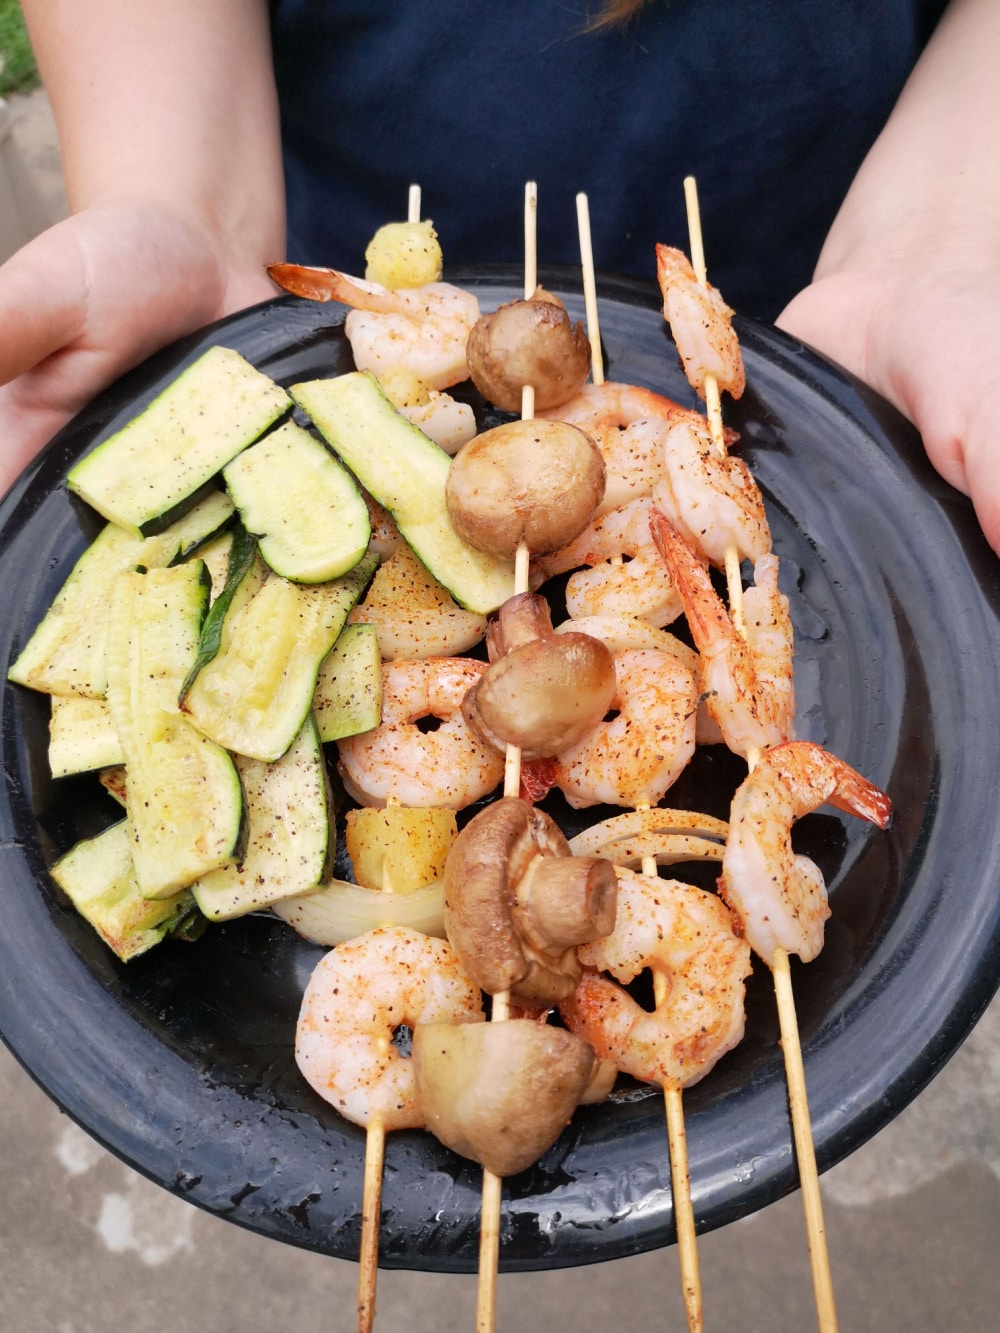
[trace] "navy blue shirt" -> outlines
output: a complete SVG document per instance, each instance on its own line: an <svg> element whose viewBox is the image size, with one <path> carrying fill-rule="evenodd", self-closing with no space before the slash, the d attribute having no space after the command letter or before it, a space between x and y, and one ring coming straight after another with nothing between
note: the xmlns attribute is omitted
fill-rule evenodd
<svg viewBox="0 0 1000 1333"><path fill-rule="evenodd" d="M687 173L697 177L709 278L740 312L769 321L810 278L823 240L858 166L881 129L946 0L652 0L634 20L609 32L584 32L588 6L581 0L273 0L272 18L289 202L289 260L362 271L364 247L379 224L405 217L408 185L421 184L424 216L434 219L447 263L523 261L523 186L529 178L539 182L538 263L579 263L574 194L588 192L597 269L653 278L656 240L689 249L682 182Z"/></svg>

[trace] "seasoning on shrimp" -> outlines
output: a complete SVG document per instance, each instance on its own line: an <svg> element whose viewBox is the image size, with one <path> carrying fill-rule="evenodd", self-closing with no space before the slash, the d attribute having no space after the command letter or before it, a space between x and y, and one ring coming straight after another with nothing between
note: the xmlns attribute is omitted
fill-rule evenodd
<svg viewBox="0 0 1000 1333"><path fill-rule="evenodd" d="M672 653L650 649L633 649L614 654L616 684L611 706L615 715L598 723L579 743L557 754L556 782L573 808L603 803L625 806L655 805L680 775L694 753L698 691L694 672Z"/></svg>
<svg viewBox="0 0 1000 1333"><path fill-rule="evenodd" d="M575 570L566 584L566 605L571 618L602 615L632 615L659 627L673 622L682 614L682 603L670 573L654 546L650 531L651 498L642 496L592 522L576 540L553 555L532 562L533 580L537 584L567 570Z"/></svg>
<svg viewBox="0 0 1000 1333"><path fill-rule="evenodd" d="M745 374L740 346L731 322L733 313L714 286L700 283L690 262L681 250L658 243L655 248L658 281L663 299L663 314L670 327L688 381L698 394L704 398L706 378L713 375L720 390L726 390L735 398L740 398L745 387Z"/></svg>
<svg viewBox="0 0 1000 1333"><path fill-rule="evenodd" d="M598 517L648 492L663 472L665 443L668 425L685 410L672 400L643 387L611 381L600 384L585 384L575 397L553 409L537 412L538 416L561 420L584 430L595 440L604 458L607 474L604 497L596 512Z"/></svg>
<svg viewBox="0 0 1000 1333"><path fill-rule="evenodd" d="M349 1120L363 1127L377 1119L387 1131L425 1127L411 1061L392 1044L397 1028L435 1022L482 1022L481 991L466 977L450 944L404 927L384 927L337 946L320 959L305 988L296 1030L295 1055L299 1068L313 1089Z"/></svg>
<svg viewBox="0 0 1000 1333"><path fill-rule="evenodd" d="M755 952L770 965L779 947L809 963L822 949L825 922L830 916L825 883L818 867L807 857L793 853L790 834L793 822L827 802L885 829L891 816L890 798L844 762L811 742L789 742L766 752L736 792L731 806L730 831L723 859L719 891L732 910Z"/></svg>
<svg viewBox="0 0 1000 1333"><path fill-rule="evenodd" d="M771 536L761 493L745 462L736 456L720 455L713 442L707 422L696 413L684 413L668 427L664 441L663 472L652 488L653 499L659 509L667 515L692 547L719 568L725 567L728 548L735 548L739 559L756 560L771 550Z"/></svg>
<svg viewBox="0 0 1000 1333"><path fill-rule="evenodd" d="M460 809L493 792L503 777L504 759L472 734L460 710L464 696L486 668L483 662L464 658L431 658L418 661L403 660L384 664L382 721L376 728L338 742L339 768L347 790L362 805L383 805L394 800L406 806L438 806ZM418 724L425 719L437 719L438 723L425 730Z"/></svg>
<svg viewBox="0 0 1000 1333"><path fill-rule="evenodd" d="M393 289L331 269L281 263L268 265L269 276L287 292L316 301L338 301L352 307L344 325L357 370L369 370L377 377L403 369L416 375L429 389L442 390L469 378L466 348L468 334L480 315L477 297L450 284L437 282L414 288Z"/></svg>
<svg viewBox="0 0 1000 1333"><path fill-rule="evenodd" d="M617 922L611 934L579 949L580 958L586 969L574 994L558 1008L569 1029L590 1042L599 1058L614 1061L620 1070L638 1079L680 1089L703 1078L723 1055L738 1044L744 1033L744 980L751 970L749 947L736 931L728 908L714 895L678 881L645 876L619 866ZM665 995L653 1012L648 1012L623 988L648 967L666 978ZM609 971L616 980L600 974Z"/></svg>
<svg viewBox="0 0 1000 1333"><path fill-rule="evenodd" d="M734 625L725 606L712 585L708 570L665 516L654 508L651 520L653 537L682 599L689 628L700 655L702 689L708 709L729 748L744 757L753 749L763 750L790 739L794 726L793 641L787 601L777 588L776 564L768 557L761 566L757 595L751 599L752 613L745 640Z"/></svg>

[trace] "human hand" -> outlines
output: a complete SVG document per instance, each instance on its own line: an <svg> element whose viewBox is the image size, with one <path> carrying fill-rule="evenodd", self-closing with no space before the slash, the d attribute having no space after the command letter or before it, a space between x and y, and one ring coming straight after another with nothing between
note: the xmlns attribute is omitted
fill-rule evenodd
<svg viewBox="0 0 1000 1333"><path fill-rule="evenodd" d="M793 299L776 321L780 327L829 356L892 402L918 428L930 459L945 480L970 497L989 544L1000 554L1000 434L996 426L996 406L1000 391L1000 269L996 257L965 253L947 257L925 252L917 258L877 268L848 268L827 272Z"/></svg>
<svg viewBox="0 0 1000 1333"><path fill-rule="evenodd" d="M277 294L263 268L229 259L224 245L208 231L156 204L124 201L84 210L37 237L0 268L0 494L4 493L36 453L67 420L116 377L167 343L217 318Z"/></svg>

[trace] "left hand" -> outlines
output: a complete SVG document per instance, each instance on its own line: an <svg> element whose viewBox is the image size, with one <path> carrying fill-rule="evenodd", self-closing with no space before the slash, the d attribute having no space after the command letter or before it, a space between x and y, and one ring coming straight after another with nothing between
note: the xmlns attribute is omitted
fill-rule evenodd
<svg viewBox="0 0 1000 1333"><path fill-rule="evenodd" d="M950 257L927 251L918 263L901 257L893 264L826 271L794 298L778 318L777 325L833 359L893 403L918 428L931 461L945 480L971 498L980 523L992 548L1000 555L1000 430L997 423L997 405L1000 398L1000 264L997 257L960 253Z"/></svg>

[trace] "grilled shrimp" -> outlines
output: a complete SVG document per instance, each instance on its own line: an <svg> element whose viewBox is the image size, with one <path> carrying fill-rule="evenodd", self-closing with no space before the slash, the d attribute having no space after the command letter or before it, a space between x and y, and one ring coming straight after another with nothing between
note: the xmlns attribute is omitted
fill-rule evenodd
<svg viewBox="0 0 1000 1333"><path fill-rule="evenodd" d="M681 596L688 624L701 660L701 683L709 712L717 722L728 748L745 757L751 749L767 749L789 739L793 733L794 709L792 632L787 600L777 589L775 557L763 558L756 595L750 599L752 623L748 622L746 641L737 631L703 564L668 520L654 508L651 523L652 534Z"/></svg>
<svg viewBox="0 0 1000 1333"><path fill-rule="evenodd" d="M659 509L666 514L692 547L718 567L725 567L727 547L735 547L740 559L756 560L771 550L771 536L760 491L743 459L728 455L723 458L715 449L707 422L696 413L686 413L667 429L664 448L664 474L653 487L653 499Z"/></svg>
<svg viewBox="0 0 1000 1333"><path fill-rule="evenodd" d="M632 648L648 648L670 653L684 663L700 682L700 660L697 652L672 634L630 615L599 615L567 620L556 628L557 634L572 631L588 634L602 641L613 653ZM695 738L697 746L724 743L718 725L708 711L705 699L701 698L698 703Z"/></svg>
<svg viewBox="0 0 1000 1333"><path fill-rule="evenodd" d="M660 244L655 246L657 276L663 300L663 315L669 324L688 381L701 397L705 398L705 382L708 375L714 375L720 390L728 390L733 398L740 398L745 387L745 374L739 342L731 323L732 312L712 285L699 283L690 261L680 250Z"/></svg>
<svg viewBox="0 0 1000 1333"><path fill-rule="evenodd" d="M892 812L889 798L845 763L810 742L788 742L764 754L734 795L719 888L754 951L771 965L777 947L799 955L804 962L812 961L822 948L825 922L830 915L825 884L819 868L807 857L792 852L790 833L793 822L827 802L885 828Z"/></svg>
<svg viewBox="0 0 1000 1333"><path fill-rule="evenodd" d="M594 515L598 517L648 492L663 472L665 443L668 424L685 411L677 403L643 387L609 381L598 385L586 384L577 395L564 404L536 415L580 426L595 440L605 461L606 479L604 496Z"/></svg>
<svg viewBox="0 0 1000 1333"><path fill-rule="evenodd" d="M568 1028L591 1043L596 1054L637 1079L683 1089L705 1076L719 1059L743 1038L745 978L751 970L749 945L735 932L731 914L716 896L680 882L640 874L618 867L618 902L616 924L610 935L580 948L579 955L587 970L572 997L558 1006ZM607 971L625 985L649 967L667 979L666 994L652 1013L646 1011L619 985L599 972Z"/></svg>
<svg viewBox="0 0 1000 1333"><path fill-rule="evenodd" d="M430 389L441 390L469 378L466 350L467 336L480 315L477 297L447 283L432 283L413 288L393 289L331 269L290 264L271 264L266 271L281 288L299 296L318 301L336 300L352 307L344 326L357 369L371 371L378 378L401 370L414 373Z"/></svg>
<svg viewBox="0 0 1000 1333"><path fill-rule="evenodd" d="M402 660L383 664L383 708L380 726L338 742L340 772L349 793L362 804L381 806L392 800L408 806L462 808L490 793L503 778L504 758L474 737L467 725L460 709L465 694L486 668L482 662L464 658L431 658L418 661ZM417 724L424 718L439 718L440 725L425 731Z"/></svg>
<svg viewBox="0 0 1000 1333"><path fill-rule="evenodd" d="M387 1131L425 1127L417 1092L412 1061L401 1054L392 1041L396 1028L434 1022L462 1023L483 1021L480 989L465 976L450 944L404 927L383 927L337 946L320 959L306 986L297 1023L295 1053L298 1066L311 1087L347 1119L364 1127L377 1119Z"/></svg>
<svg viewBox="0 0 1000 1333"><path fill-rule="evenodd" d="M605 803L626 806L657 803L682 772L694 752L698 686L693 671L672 653L648 649L631 649L614 655L616 686L611 708L618 710L614 718L604 720L575 745L557 755L556 782L573 808Z"/></svg>
<svg viewBox="0 0 1000 1333"><path fill-rule="evenodd" d="M650 529L651 498L645 497L630 502L590 524L577 539L551 556L533 561L533 580L537 584L556 574L575 569L566 586L566 607L573 618L596 615L634 615L659 628L677 619L682 610L682 602L672 579L652 540Z"/></svg>

